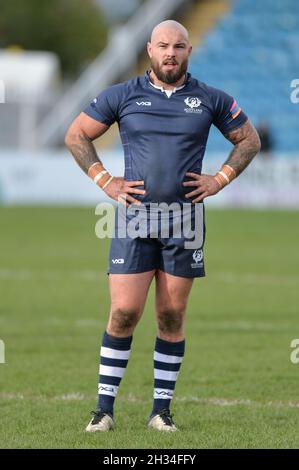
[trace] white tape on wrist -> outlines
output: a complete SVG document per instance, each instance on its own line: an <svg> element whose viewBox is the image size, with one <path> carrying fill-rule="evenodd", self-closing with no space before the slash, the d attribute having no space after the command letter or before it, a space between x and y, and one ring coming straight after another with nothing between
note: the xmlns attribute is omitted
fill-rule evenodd
<svg viewBox="0 0 299 470"><path fill-rule="evenodd" d="M225 179L227 182L228 183L230 183L230 180L226 173L225 173L222 171L217 172L222 175Z"/></svg>
<svg viewBox="0 0 299 470"><path fill-rule="evenodd" d="M97 184L100 179L107 173L108 173L107 170L103 170L97 174L93 179L93 181Z"/></svg>
<svg viewBox="0 0 299 470"><path fill-rule="evenodd" d="M102 187L102 189L105 189L112 180L114 178L112 175Z"/></svg>

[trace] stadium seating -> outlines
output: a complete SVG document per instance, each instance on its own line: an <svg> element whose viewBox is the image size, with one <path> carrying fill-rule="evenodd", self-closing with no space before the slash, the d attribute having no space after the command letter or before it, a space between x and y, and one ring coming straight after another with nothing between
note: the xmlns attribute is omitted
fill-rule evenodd
<svg viewBox="0 0 299 470"><path fill-rule="evenodd" d="M255 124L266 120L273 137L275 152L286 153L293 155L299 154L299 134L298 130L299 114L299 104L293 104L290 99L291 89L290 84L293 79L299 78L299 0L263 0L257 3L250 0L234 0L230 13L223 17L214 30L209 33L199 47L193 51L190 67L191 73L202 81L208 84L224 90L235 97L243 109ZM220 152L227 150L229 146L217 130L212 128L208 145L208 152Z"/></svg>

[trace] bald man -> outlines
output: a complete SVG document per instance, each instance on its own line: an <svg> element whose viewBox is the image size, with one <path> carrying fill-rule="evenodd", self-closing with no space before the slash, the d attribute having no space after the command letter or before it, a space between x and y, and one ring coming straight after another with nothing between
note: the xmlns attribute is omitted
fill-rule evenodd
<svg viewBox="0 0 299 470"><path fill-rule="evenodd" d="M83 171L111 198L120 202L116 211L115 235L111 242L110 252L109 281L111 304L107 327L102 339L97 406L87 427L87 432L106 431L114 428L113 404L130 356L133 332L142 314L151 282L155 279L157 332L154 353L154 394L153 406L147 423L149 427L159 431L173 432L177 430L170 413L170 406L185 349L184 322L188 299L194 278L204 277L204 245L205 231L203 199L219 192L244 170L259 150L260 144L256 131L234 99L222 91L211 87L192 77L187 71L189 58L192 50L186 29L179 23L168 19L154 28L147 49L152 66L144 75L108 88L97 96L93 101L73 122L66 135L66 144ZM118 123L124 151L125 167L124 177L111 176L98 156L92 141L105 133L114 122ZM210 127L213 123L234 146L226 161L215 175L201 175L202 164ZM138 212L138 230L132 230L132 224ZM128 230L123 234L124 227Z"/></svg>

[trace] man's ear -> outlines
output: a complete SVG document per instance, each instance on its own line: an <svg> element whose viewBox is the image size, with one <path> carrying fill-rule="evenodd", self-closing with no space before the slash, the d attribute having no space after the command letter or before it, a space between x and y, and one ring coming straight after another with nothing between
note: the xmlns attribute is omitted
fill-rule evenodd
<svg viewBox="0 0 299 470"><path fill-rule="evenodd" d="M152 58L152 46L150 42L147 42L147 51L150 58Z"/></svg>

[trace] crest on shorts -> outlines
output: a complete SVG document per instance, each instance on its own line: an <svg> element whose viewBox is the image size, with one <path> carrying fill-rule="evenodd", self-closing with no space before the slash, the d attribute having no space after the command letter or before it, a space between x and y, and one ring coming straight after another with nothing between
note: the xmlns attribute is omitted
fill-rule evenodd
<svg viewBox="0 0 299 470"><path fill-rule="evenodd" d="M203 258L203 251L202 249L198 249L193 252L193 256L192 254L194 260L197 264L201 262Z"/></svg>

